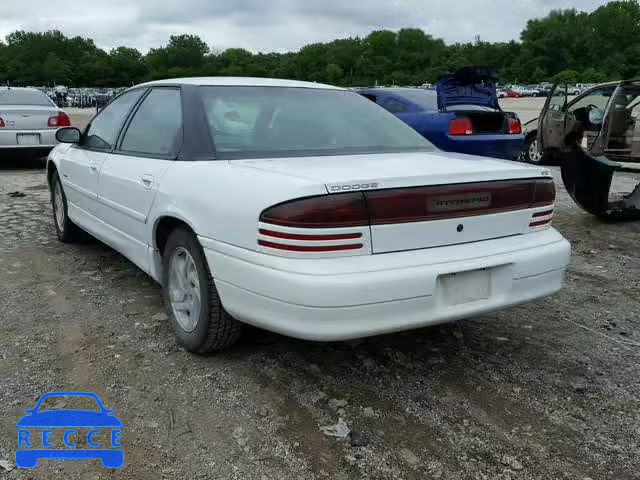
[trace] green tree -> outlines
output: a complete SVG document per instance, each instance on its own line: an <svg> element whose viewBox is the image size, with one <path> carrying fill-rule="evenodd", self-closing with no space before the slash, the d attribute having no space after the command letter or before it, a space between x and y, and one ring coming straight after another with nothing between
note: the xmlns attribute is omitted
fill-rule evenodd
<svg viewBox="0 0 640 480"><path fill-rule="evenodd" d="M581 77L578 71L572 70L565 70L560 72L554 76L554 80L557 80L565 82L569 84L573 84L578 83Z"/></svg>
<svg viewBox="0 0 640 480"><path fill-rule="evenodd" d="M68 84L70 77L70 69L67 63L60 58L53 52L50 52L43 64L42 69L45 78L49 81L56 84Z"/></svg>
<svg viewBox="0 0 640 480"><path fill-rule="evenodd" d="M195 68L202 66L205 56L209 51L207 44L197 36L185 34L183 35L174 35L170 36L170 41L166 48L166 59L169 67Z"/></svg>
<svg viewBox="0 0 640 480"><path fill-rule="evenodd" d="M151 48L145 56L135 49L123 45L106 53L89 38L69 37L56 30L41 32L15 31L0 43L0 83L41 85L54 81L75 86L125 86L145 80L190 75L244 75L277 77L336 83L343 85L418 84L435 81L444 74L468 65L497 67L501 83L544 81L560 76L571 81L593 82L640 76L640 5L638 0L619 0L608 2L590 13L573 10L556 10L545 17L530 20L521 33L520 41L459 43L448 45L420 29L376 30L363 37L354 37L307 45L296 52L280 53L255 53L239 48L214 51L197 35L171 35L166 45Z"/></svg>
<svg viewBox="0 0 640 480"><path fill-rule="evenodd" d="M111 50L109 56L110 67L112 71L112 81L117 85L130 85L141 82L147 76L148 72L141 53L137 49L122 46Z"/></svg>
<svg viewBox="0 0 640 480"><path fill-rule="evenodd" d="M329 63L325 68L325 77L327 82L331 84L338 84L340 83L344 73L340 66L333 63Z"/></svg>

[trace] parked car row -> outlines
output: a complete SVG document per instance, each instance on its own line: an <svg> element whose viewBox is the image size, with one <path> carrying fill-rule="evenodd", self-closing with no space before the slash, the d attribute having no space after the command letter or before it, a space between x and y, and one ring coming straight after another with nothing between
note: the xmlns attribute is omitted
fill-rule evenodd
<svg viewBox="0 0 640 480"><path fill-rule="evenodd" d="M126 88L117 88L113 89L103 88L71 88L61 85L53 87L29 87L43 92L60 108L70 107L81 108L89 108L104 105L109 101L120 93Z"/></svg>
<svg viewBox="0 0 640 480"><path fill-rule="evenodd" d="M516 116L500 111L492 79L481 71L469 69L444 78L433 92L366 88L357 92L320 84L295 81L232 77L177 79L147 83L126 90L96 115L83 132L68 126L57 131L58 146L49 154L47 169L56 233L62 242L72 242L89 233L113 247L161 284L169 318L179 342L190 351L203 353L228 347L238 339L245 323L295 337L324 341L356 338L437 324L496 310L553 294L561 288L570 255L570 244L551 226L555 196L554 181L548 168L440 150L426 138L444 138L452 149L475 147L488 152L483 135L513 154L512 139L522 139ZM420 133L403 122L410 115L423 118L427 129Z"/></svg>

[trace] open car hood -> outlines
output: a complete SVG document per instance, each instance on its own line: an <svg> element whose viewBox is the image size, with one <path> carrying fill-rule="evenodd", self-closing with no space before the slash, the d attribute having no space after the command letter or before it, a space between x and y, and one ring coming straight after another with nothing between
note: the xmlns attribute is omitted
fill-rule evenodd
<svg viewBox="0 0 640 480"><path fill-rule="evenodd" d="M447 75L438 80L436 87L439 111L446 110L448 106L461 105L475 105L489 107L500 111L496 88L497 75L494 69L486 67L465 67L455 72Z"/></svg>

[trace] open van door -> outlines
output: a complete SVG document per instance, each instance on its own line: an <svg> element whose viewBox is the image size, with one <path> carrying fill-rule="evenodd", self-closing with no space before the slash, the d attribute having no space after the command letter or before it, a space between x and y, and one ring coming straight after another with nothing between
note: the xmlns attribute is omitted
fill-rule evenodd
<svg viewBox="0 0 640 480"><path fill-rule="evenodd" d="M564 149L565 128L567 97L568 88L566 83L557 81L553 86L551 90L538 120L537 139L538 151L543 152L547 149Z"/></svg>

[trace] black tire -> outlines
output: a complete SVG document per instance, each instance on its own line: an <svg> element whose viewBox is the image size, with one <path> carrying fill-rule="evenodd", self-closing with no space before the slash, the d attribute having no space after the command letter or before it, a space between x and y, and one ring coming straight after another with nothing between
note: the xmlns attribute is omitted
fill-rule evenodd
<svg viewBox="0 0 640 480"><path fill-rule="evenodd" d="M192 231L185 227L178 227L171 232L164 249L162 262L163 268L163 295L168 316L175 334L182 345L189 351L202 354L218 351L229 347L239 340L242 333L242 324L229 315L222 305L201 246ZM198 274L200 298L200 310L195 327L192 331L185 330L177 319L172 307L169 289L170 262L175 251L180 248L186 250L192 257Z"/></svg>
<svg viewBox="0 0 640 480"><path fill-rule="evenodd" d="M543 151L536 156L533 151L537 149L537 136L535 132L526 137L525 141L521 155L521 160L527 163L538 165L544 165L546 161L546 157Z"/></svg>
<svg viewBox="0 0 640 480"><path fill-rule="evenodd" d="M54 224L57 236L60 241L64 243L73 243L87 240L88 234L69 219L68 212L68 206L66 196L60 179L57 171L54 171L51 181L51 199ZM55 197L57 188L59 188L61 197L62 211L62 221L57 218L57 205Z"/></svg>

